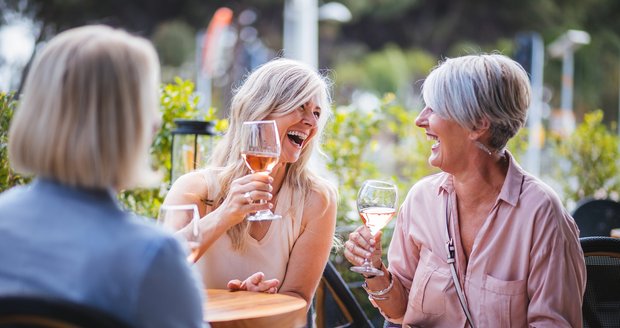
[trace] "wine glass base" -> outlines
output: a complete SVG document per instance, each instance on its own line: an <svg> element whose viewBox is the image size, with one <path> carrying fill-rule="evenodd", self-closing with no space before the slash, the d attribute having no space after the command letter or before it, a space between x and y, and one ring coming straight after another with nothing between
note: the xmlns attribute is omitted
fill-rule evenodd
<svg viewBox="0 0 620 328"><path fill-rule="evenodd" d="M260 221L275 220L282 219L282 216L280 215L268 213L262 214L258 214L258 213L251 216L249 216L245 219L248 221Z"/></svg>
<svg viewBox="0 0 620 328"><path fill-rule="evenodd" d="M379 276L383 276L385 274L381 270L374 268L370 266L352 266L354 267L350 267L350 270L357 273L364 274Z"/></svg>

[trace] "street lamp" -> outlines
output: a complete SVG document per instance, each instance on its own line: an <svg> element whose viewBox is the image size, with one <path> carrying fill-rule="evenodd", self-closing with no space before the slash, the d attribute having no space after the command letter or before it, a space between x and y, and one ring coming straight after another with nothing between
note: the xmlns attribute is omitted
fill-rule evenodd
<svg viewBox="0 0 620 328"><path fill-rule="evenodd" d="M176 129L172 130L170 178L170 186L179 177L184 174L194 170L205 163L213 148L214 144L214 138L219 135L214 131L214 123L211 121L189 120L184 120L176 119L174 121L176 125Z"/></svg>
<svg viewBox="0 0 620 328"><path fill-rule="evenodd" d="M548 46L548 51L551 56L555 58L562 57L562 78L561 101L561 118L562 122L561 127L564 133L569 133L573 131L575 127L575 118L572 110L573 94L574 58L574 53L579 47L590 43L590 36L587 32L578 30L568 30Z"/></svg>

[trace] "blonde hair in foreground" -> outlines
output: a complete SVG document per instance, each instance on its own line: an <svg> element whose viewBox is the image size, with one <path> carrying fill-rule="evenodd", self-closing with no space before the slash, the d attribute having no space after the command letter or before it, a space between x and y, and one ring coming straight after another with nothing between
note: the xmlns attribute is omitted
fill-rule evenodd
<svg viewBox="0 0 620 328"><path fill-rule="evenodd" d="M26 81L22 100L13 120L9 134L9 156L12 166L18 171L52 179L70 185L94 188L128 188L152 183L155 175L148 163L148 148L159 119L157 112L158 106L157 89L159 82L159 64L155 50L147 40L106 26L86 26L65 31L53 38L35 60Z"/></svg>
<svg viewBox="0 0 620 328"><path fill-rule="evenodd" d="M320 138L327 121L331 115L331 101L329 93L330 82L313 69L297 61L280 58L266 63L249 75L241 87L237 89L231 103L229 129L215 149L210 162L211 166L224 168L217 179L221 189L214 197L215 204L219 204L228 192L232 181L250 173L241 156L240 142L241 126L244 121L264 120L268 116L279 117L298 109L303 104L312 100L321 108L321 114L316 135L304 149L296 162L287 164L286 176L278 196L278 203L283 204L284 212L292 217L296 217L301 214L305 200L312 189L327 199L329 183L312 172L308 166L313 151L319 151ZM231 236L235 249L243 249L249 225L244 221L226 232Z"/></svg>

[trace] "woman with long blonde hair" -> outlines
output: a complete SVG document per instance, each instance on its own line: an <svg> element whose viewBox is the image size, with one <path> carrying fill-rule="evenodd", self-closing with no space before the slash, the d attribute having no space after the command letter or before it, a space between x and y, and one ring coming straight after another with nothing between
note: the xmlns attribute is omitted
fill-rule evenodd
<svg viewBox="0 0 620 328"><path fill-rule="evenodd" d="M186 174L175 181L164 203L169 204L196 203L199 207L203 239L197 264L207 288L225 288L290 294L310 302L316 288L329 255L335 229L337 194L334 187L309 167L310 156L317 151L321 133L331 113L328 80L314 70L296 61L287 59L275 59L265 64L250 74L235 94L231 104L229 129L217 146L207 168ZM244 121L275 120L280 137L281 153L278 162L269 175L250 172L241 155L241 127ZM244 219L251 213L272 208L283 219L267 221L249 221ZM262 205L257 200L267 200Z"/></svg>

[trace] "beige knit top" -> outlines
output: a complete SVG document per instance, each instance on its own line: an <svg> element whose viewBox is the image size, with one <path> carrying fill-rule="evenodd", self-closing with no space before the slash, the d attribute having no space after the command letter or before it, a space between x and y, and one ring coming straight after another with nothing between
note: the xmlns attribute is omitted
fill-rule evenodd
<svg viewBox="0 0 620 328"><path fill-rule="evenodd" d="M216 240L195 264L202 275L205 288L216 288L225 289L229 281L233 279L243 280L259 271L265 273L265 279L279 279L281 284L285 277L289 257L295 242L300 233L301 223L301 215L297 218L293 218L282 212L282 204L277 204L274 212L281 215L282 219L270 221L270 226L266 234L261 240L257 240L248 235L247 244L243 251L233 250L231 238L226 233ZM207 169L201 171L208 185L209 196L215 195L219 191L213 170ZM283 186L281 192L290 192ZM207 207L207 211L212 211L213 207Z"/></svg>

